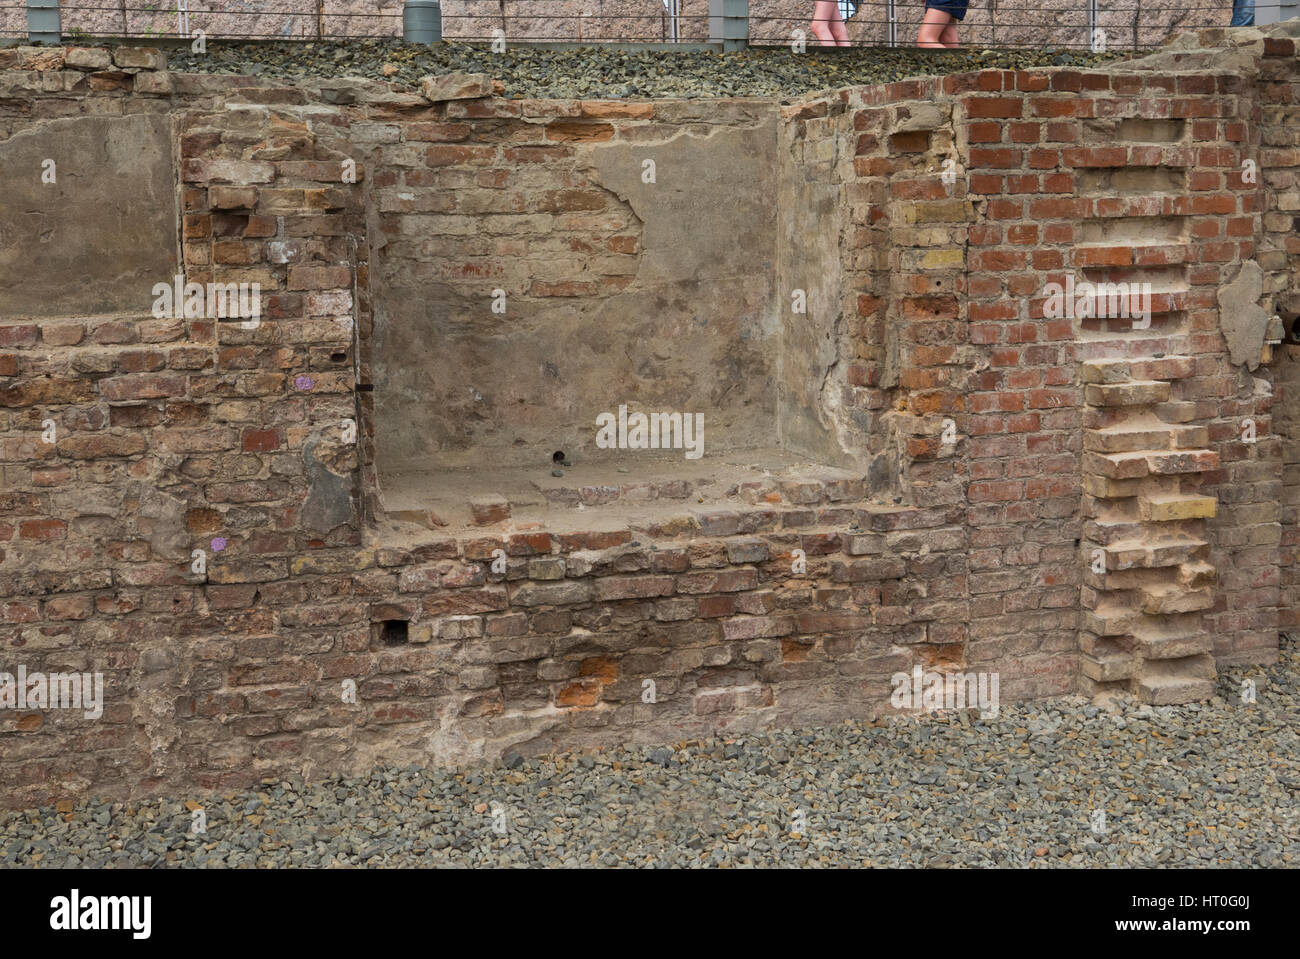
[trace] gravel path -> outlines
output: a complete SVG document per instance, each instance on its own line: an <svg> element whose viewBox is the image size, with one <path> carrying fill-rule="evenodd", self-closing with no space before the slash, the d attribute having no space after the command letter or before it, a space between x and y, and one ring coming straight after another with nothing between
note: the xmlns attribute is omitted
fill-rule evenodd
<svg viewBox="0 0 1300 959"><path fill-rule="evenodd" d="M270 781L254 794L118 803L81 802L72 807L0 814L0 863L6 866L635 866L862 865L887 866L1300 866L1300 736L1300 655L1289 641L1277 667L1223 670L1218 696L1208 704L1153 708L1124 703L1109 712L1076 697L1005 706L986 722L971 712L891 717L879 722L747 737L527 760L515 754L499 764L460 771L388 769L358 780ZM196 836L190 830L195 799L203 802L208 831ZM1243 705L1240 689L1247 676L1256 685L1258 702ZM1094 832L1095 810L1105 811L1104 832Z"/></svg>
<svg viewBox="0 0 1300 959"><path fill-rule="evenodd" d="M486 46L449 43L431 47L394 40L369 40L344 43L277 43L245 44L210 41L206 54L195 54L186 49L167 51L169 69L181 72L245 74L290 81L310 77L367 77L415 87L422 76L458 71L487 73L504 83L507 98L791 97L825 89L989 68L1007 69L1057 65L1088 65L1128 56L1119 52L1101 55L1053 50L964 50L951 54L900 48L891 50L847 49L832 53L811 47L802 55L785 48L759 49L740 54L677 51L631 52L598 47L552 50L516 46L496 55Z"/></svg>

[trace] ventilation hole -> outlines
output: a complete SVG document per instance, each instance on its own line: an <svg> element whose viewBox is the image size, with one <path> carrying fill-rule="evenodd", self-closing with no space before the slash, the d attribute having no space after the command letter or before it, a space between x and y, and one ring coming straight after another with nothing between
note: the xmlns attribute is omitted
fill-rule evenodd
<svg viewBox="0 0 1300 959"><path fill-rule="evenodd" d="M408 622L403 620L390 620L377 623L377 637L381 645L390 647L402 645L408 643Z"/></svg>
<svg viewBox="0 0 1300 959"><path fill-rule="evenodd" d="M345 361L347 353L343 351L332 352L330 356L331 361L338 363Z"/></svg>
<svg viewBox="0 0 1300 959"><path fill-rule="evenodd" d="M552 454L552 461L557 464L562 463L566 457L564 451L558 450Z"/></svg>

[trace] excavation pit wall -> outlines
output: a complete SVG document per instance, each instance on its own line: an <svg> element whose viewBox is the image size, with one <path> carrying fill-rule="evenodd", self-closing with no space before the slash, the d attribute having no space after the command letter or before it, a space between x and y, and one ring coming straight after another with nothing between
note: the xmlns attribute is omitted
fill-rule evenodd
<svg viewBox="0 0 1300 959"><path fill-rule="evenodd" d="M0 670L104 673L103 717L63 708L0 712L4 801L27 805L88 791L107 796L247 786L264 777L364 770L377 761L446 764L618 742L658 743L773 726L803 726L889 713L893 674L924 668L998 673L1003 700L1114 689L1169 701L1204 696L1207 664L1273 661L1295 530L1283 493L1294 460L1271 430L1273 315L1296 296L1296 49L1290 37L1214 31L1118 72L990 71L840 91L799 101L590 102L502 100L485 80L434 81L423 94L350 79L271 88L252 78L168 74L157 50L0 50L0 213L6 226L0 293ZM594 415L624 402L719 417L699 475L668 460L596 455ZM1152 283L1151 326L1045 315L1044 289L1067 278ZM261 321L152 316L153 285L180 271L192 282L260 283ZM575 461L551 476L551 446Z"/></svg>

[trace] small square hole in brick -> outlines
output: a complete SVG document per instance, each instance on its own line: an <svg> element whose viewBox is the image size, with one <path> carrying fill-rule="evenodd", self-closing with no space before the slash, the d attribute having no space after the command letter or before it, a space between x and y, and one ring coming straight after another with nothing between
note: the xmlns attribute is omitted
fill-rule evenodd
<svg viewBox="0 0 1300 959"><path fill-rule="evenodd" d="M408 640L408 622L404 620L388 620L379 622L373 624L373 645L383 647L392 647L406 644Z"/></svg>

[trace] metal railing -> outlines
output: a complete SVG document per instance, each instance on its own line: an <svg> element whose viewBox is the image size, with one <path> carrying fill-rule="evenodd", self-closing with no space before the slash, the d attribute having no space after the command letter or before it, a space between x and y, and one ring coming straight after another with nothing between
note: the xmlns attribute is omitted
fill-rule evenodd
<svg viewBox="0 0 1300 959"><path fill-rule="evenodd" d="M415 42L453 41L526 43L625 43L708 44L725 50L792 45L820 49L812 28L812 0L806 17L765 15L761 0L706 0L668 0L662 0L663 11L599 15L563 0L511 0L489 4L465 0L407 0L406 9L358 11L356 2L340 7L337 0L269 0L266 10L229 9L219 0L206 9L185 0L141 4L141 0L24 0L0 4L0 40L56 43L101 38L142 39L188 39L200 31L210 40L292 39L337 40L404 37ZM1189 6L1155 0L1047 0L1035 3L1030 0L972 0L968 16L958 25L960 40L966 46L1013 48L1141 49L1157 46L1177 32L1208 26L1227 26L1232 0L1199 0ZM849 46L911 46L923 12L923 0L866 0L843 7L854 11L846 26ZM1256 0L1256 23L1261 25L1300 15L1300 0ZM547 10L538 16L520 12L531 7Z"/></svg>

